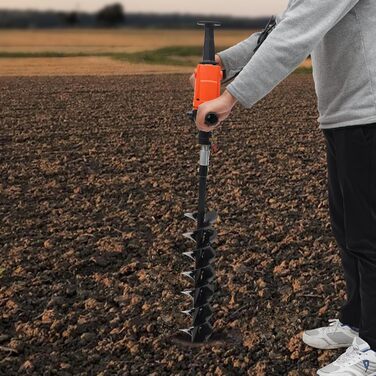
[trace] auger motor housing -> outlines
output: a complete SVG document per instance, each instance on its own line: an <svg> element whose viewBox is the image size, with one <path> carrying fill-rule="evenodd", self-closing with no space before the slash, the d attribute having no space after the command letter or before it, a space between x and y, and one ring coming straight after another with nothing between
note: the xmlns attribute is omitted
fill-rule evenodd
<svg viewBox="0 0 376 376"><path fill-rule="evenodd" d="M205 27L205 38L203 52L203 58L202 63L198 64L194 72L195 78L195 84L193 102L193 110L188 114L192 121L195 121L198 109L201 104L219 97L221 93L221 81L223 77L223 73L221 67L215 62L215 56L214 27L220 26L220 23L211 21L201 21L197 24ZM214 113L208 113L205 118L205 123L210 126L215 126L218 122L218 116ZM209 142L209 138L211 137L211 132L200 132L199 136L199 140Z"/></svg>
<svg viewBox="0 0 376 376"><path fill-rule="evenodd" d="M196 222L196 230L183 235L195 243L195 250L183 253L195 262L194 270L181 273L192 280L194 284L194 288L181 292L191 298L193 303L192 309L181 311L190 316L192 320L191 326L187 329L180 329L190 336L191 342L196 343L207 342L213 333L213 329L210 322L213 314L210 304L215 291L213 284L215 275L212 263L216 253L211 243L217 238L217 232L212 227L217 218L217 213L214 211L206 212L206 186L209 164L212 132L199 131L198 141L201 146L199 168L199 196L198 211L194 213L186 213L185 216ZM202 103L215 99L220 96L222 73L221 67L215 61L214 27L221 25L217 22L207 21L202 21L197 24L205 26L205 39L202 62L198 65L195 71L195 86L193 104L193 111L188 113L191 119L195 121L198 108ZM218 116L214 113L208 113L205 118L205 122L208 126L218 124Z"/></svg>

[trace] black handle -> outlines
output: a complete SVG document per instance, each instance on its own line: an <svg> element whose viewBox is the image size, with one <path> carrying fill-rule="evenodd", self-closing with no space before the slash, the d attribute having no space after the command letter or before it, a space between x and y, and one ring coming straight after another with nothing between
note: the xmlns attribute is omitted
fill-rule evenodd
<svg viewBox="0 0 376 376"><path fill-rule="evenodd" d="M212 112L211 112L207 114L205 118L205 124L209 126L215 126L219 121L218 115L216 113ZM196 121L197 110L191 110L193 111L188 111L187 114L191 121L194 122Z"/></svg>
<svg viewBox="0 0 376 376"><path fill-rule="evenodd" d="M199 131L199 144L202 145L210 145L210 139L212 136L212 132ZM215 113L211 112L206 115L205 120L205 124L209 126L213 126L217 124L219 120L218 115ZM187 114L192 121L195 122L196 118L197 112L198 111L195 110L187 112Z"/></svg>
<svg viewBox="0 0 376 376"><path fill-rule="evenodd" d="M205 124L209 126L214 126L218 123L219 119L217 114L212 112L211 112L207 114L205 118Z"/></svg>
<svg viewBox="0 0 376 376"><path fill-rule="evenodd" d="M212 132L208 132L200 131L199 134L199 144L202 145L210 145L210 139L212 136ZM217 124L219 120L218 116L216 113L210 112L212 113L208 113L205 118L205 124L209 126L213 126Z"/></svg>
<svg viewBox="0 0 376 376"><path fill-rule="evenodd" d="M205 64L216 64L215 59L215 52L214 31L214 27L220 26L222 25L218 22L212 21L199 21L197 24L205 27L205 37L203 53L203 59L202 63Z"/></svg>

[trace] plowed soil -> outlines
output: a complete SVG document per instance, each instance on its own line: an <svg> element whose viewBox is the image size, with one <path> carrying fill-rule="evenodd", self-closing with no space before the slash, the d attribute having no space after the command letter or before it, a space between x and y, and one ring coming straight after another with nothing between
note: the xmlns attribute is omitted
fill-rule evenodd
<svg viewBox="0 0 376 376"><path fill-rule="evenodd" d="M316 369L336 357L338 353L312 350L302 344L299 332L325 323L335 316L345 295L337 248L330 229L326 188L326 166L324 138L317 124L316 100L311 75L293 75L251 110L236 107L231 117L215 133L221 150L211 158L207 206L219 212L216 267L217 277L213 323L217 333L239 332L239 343L198 348L185 348L170 342L177 329L189 327L189 320L179 311L190 307L188 299L179 292L191 285L180 273L191 269L191 263L181 255L194 247L182 234L193 229L193 224L182 213L196 209L198 152L195 127L186 117L192 94L187 75L150 76L1 78L0 103L0 318L0 375L249 375L314 375Z"/></svg>

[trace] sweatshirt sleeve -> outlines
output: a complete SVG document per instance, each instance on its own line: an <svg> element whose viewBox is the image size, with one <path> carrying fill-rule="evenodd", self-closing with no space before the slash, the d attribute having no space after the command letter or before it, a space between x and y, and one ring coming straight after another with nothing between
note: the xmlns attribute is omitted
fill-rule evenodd
<svg viewBox="0 0 376 376"><path fill-rule="evenodd" d="M360 0L296 0L291 2L283 17L268 37L248 62L242 71L226 89L245 107L249 108L264 97L276 86L299 66L299 65L312 51L329 30L333 28Z"/></svg>
<svg viewBox="0 0 376 376"><path fill-rule="evenodd" d="M252 34L246 39L240 42L235 45L217 53L220 57L222 62L223 67L226 72L226 80L229 79L241 71L244 67L249 61L255 53L254 50L257 45L259 37L263 31L259 31ZM277 25L284 16L284 13L276 16L275 19Z"/></svg>
<svg viewBox="0 0 376 376"><path fill-rule="evenodd" d="M227 49L217 53L220 57L222 62L223 67L226 73L226 79L233 77L236 73L240 72L252 57L254 54L253 50L257 47L257 41L261 33L262 32L256 32L246 39Z"/></svg>

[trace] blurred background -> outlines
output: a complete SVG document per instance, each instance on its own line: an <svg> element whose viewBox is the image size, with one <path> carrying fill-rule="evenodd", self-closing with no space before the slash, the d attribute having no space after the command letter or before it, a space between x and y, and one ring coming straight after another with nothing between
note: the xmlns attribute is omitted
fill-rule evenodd
<svg viewBox="0 0 376 376"><path fill-rule="evenodd" d="M282 12L288 1L256 0L249 2L238 0L227 2L191 0L190 2L179 2L171 0L129 0L121 1L85 0L60 0L52 2L45 0L2 0L0 7L0 75L105 75L180 72L190 72L200 58L202 46L202 30L195 25L198 19L213 19L221 21L223 26L217 33L217 50L224 49L248 37L251 33L264 27L270 16Z"/></svg>

